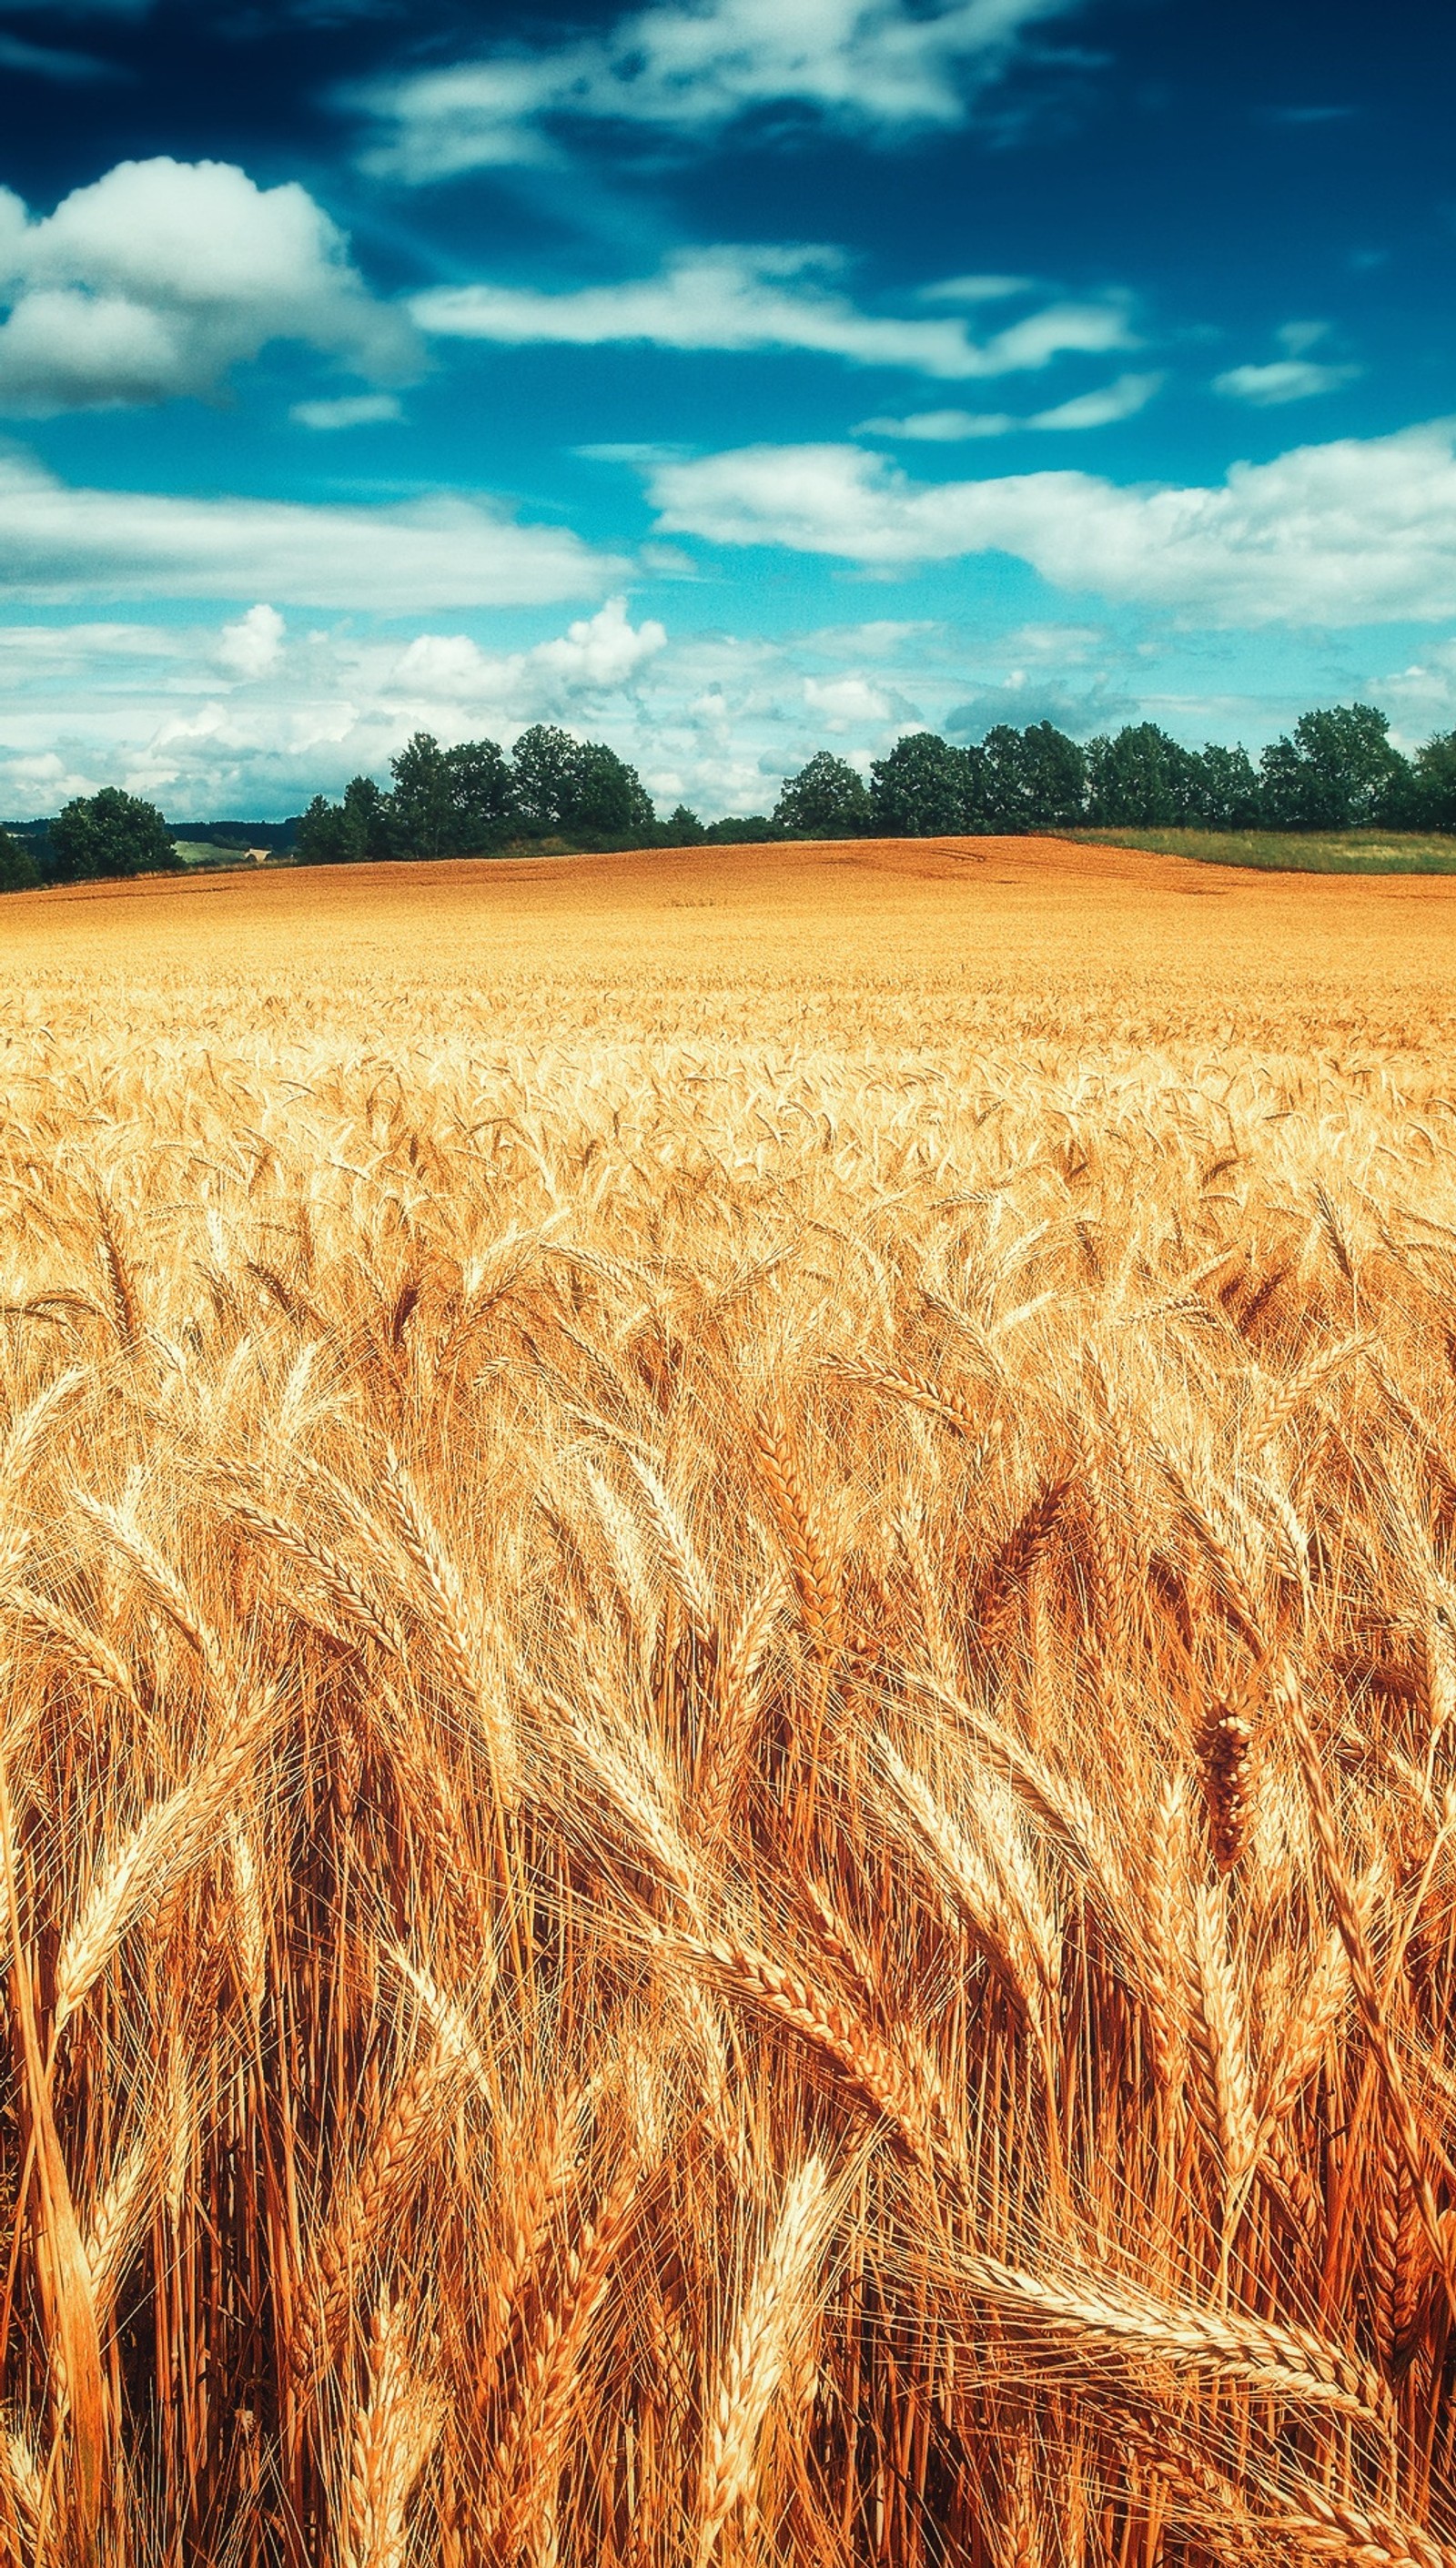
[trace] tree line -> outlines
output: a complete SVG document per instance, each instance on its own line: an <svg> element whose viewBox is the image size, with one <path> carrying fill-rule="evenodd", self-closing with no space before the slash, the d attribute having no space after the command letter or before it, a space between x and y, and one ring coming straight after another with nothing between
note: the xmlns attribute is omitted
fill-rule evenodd
<svg viewBox="0 0 1456 2568"><path fill-rule="evenodd" d="M1288 735L1267 746L1256 766L1242 746L1189 750L1151 722L1077 744L1047 721L1025 727L996 726L976 745L958 746L929 731L903 736L887 756L872 763L867 782L846 760L822 749L783 788L772 817L784 831L801 836L1008 834L1068 827L1338 830L1370 824L1400 830L1456 830L1456 732L1437 736L1408 759L1388 740L1388 719L1374 707L1359 704L1306 712Z"/></svg>
<svg viewBox="0 0 1456 2568"><path fill-rule="evenodd" d="M863 775L837 753L820 749L784 785L771 814L734 815L707 825L683 803L662 821L636 771L605 744L582 741L558 726L536 724L520 735L509 757L490 739L443 748L434 736L418 732L391 763L391 788L356 776L338 803L319 795L283 834L301 865L455 856L542 845L586 850L767 839L1021 833L1073 827L1333 830L1372 825L1397 830L1456 831L1456 731L1434 737L1408 758L1390 742L1387 717L1360 703L1308 712L1254 762L1242 746L1188 749L1150 721L1078 744L1050 723L993 727L979 744L957 745L928 730L905 735ZM180 868L167 823L154 804L111 788L73 802L33 839L0 833L0 890Z"/></svg>

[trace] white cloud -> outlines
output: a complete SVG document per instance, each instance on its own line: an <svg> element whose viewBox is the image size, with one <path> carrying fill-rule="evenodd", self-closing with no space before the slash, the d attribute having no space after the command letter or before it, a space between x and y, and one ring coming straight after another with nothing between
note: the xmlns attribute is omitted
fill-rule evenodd
<svg viewBox="0 0 1456 2568"><path fill-rule="evenodd" d="M1289 358L1264 364L1247 364L1228 370L1213 380L1216 392L1261 407L1281 406L1333 391L1356 379L1363 369L1354 364L1323 364L1309 360Z"/></svg>
<svg viewBox="0 0 1456 2568"><path fill-rule="evenodd" d="M292 406L289 415L293 422L315 431L325 432L340 431L363 425L399 422L404 416L401 401L394 394L376 393L328 399L306 400Z"/></svg>
<svg viewBox="0 0 1456 2568"><path fill-rule="evenodd" d="M292 627L267 603L212 630L117 625L0 627L0 665L7 691L6 743L0 751L0 808L55 807L63 792L90 792L106 781L159 797L173 817L220 809L258 812L300 807L318 790L338 791L353 772L385 775L390 758L418 727L447 743L488 735L509 744L528 722L551 718L589 736L621 739L637 757L653 747L654 721L640 690L668 649L668 634L654 618L633 625L620 595L558 635L523 650L490 650L462 632L420 632L406 647L380 636Z"/></svg>
<svg viewBox="0 0 1456 2568"><path fill-rule="evenodd" d="M0 330L0 409L29 415L209 394L233 367L276 338L298 339L368 376L399 376L411 370L419 347L406 314L373 298L350 260L345 237L301 185L291 182L260 189L238 166L214 161L187 163L166 158L119 163L97 182L71 192L51 215L32 220L18 196L0 189L0 300L11 308Z"/></svg>
<svg viewBox="0 0 1456 2568"><path fill-rule="evenodd" d="M478 605L532 603L599 593L624 572L621 558L595 552L567 528L510 522L477 500L451 495L382 507L320 506L256 499L208 499L67 486L28 457L0 453L0 594L44 603L79 597L269 597L282 603L355 608L395 614Z"/></svg>
<svg viewBox="0 0 1456 2568"><path fill-rule="evenodd" d="M975 273L958 275L927 284L919 290L918 300L928 303L976 303L1005 299L1030 290L1035 280L1024 276Z"/></svg>
<svg viewBox="0 0 1456 2568"><path fill-rule="evenodd" d="M409 701L425 700L495 709L504 729L512 728L511 707L528 706L528 719L564 710L581 699L609 695L630 685L664 649L668 638L662 623L650 618L634 629L629 620L625 597L609 598L594 616L573 622L565 635L514 654L487 653L465 635L417 637L394 663L382 685L387 695Z"/></svg>
<svg viewBox="0 0 1456 2568"><path fill-rule="evenodd" d="M790 103L840 128L888 135L963 123L971 98L1002 72L1023 36L1038 23L1066 13L1078 0L933 0L918 9L907 0L704 0L688 7L667 1L623 17L602 35L534 51L501 49L476 61L408 76L372 88L366 100L387 131L368 165L418 184L474 167L525 162L550 155L543 127L590 120L637 125L702 137L758 108Z"/></svg>
<svg viewBox="0 0 1456 2568"><path fill-rule="evenodd" d="M223 626L214 655L219 665L245 679L262 678L276 668L282 655L286 627L283 617L268 603L258 603L236 621Z"/></svg>
<svg viewBox="0 0 1456 2568"><path fill-rule="evenodd" d="M1213 388L1220 394L1260 407L1275 407L1328 393L1358 378L1362 371L1358 365L1311 361L1309 352L1329 335L1329 323L1317 320L1296 320L1283 325L1275 335L1284 352L1282 359L1262 364L1244 364L1217 376Z"/></svg>
<svg viewBox="0 0 1456 2568"><path fill-rule="evenodd" d="M958 409L942 409L903 417L872 417L858 424L853 433L911 442L938 444L1002 437L1023 424L1011 413L971 413Z"/></svg>
<svg viewBox="0 0 1456 2568"><path fill-rule="evenodd" d="M1092 430L1124 421L1138 414L1159 391L1165 378L1159 373L1125 374L1110 384L1072 398L1029 419L1027 425L1034 430L1055 432Z"/></svg>
<svg viewBox="0 0 1456 2568"><path fill-rule="evenodd" d="M549 342L579 346L638 341L684 350L789 348L838 356L857 363L899 366L951 381L1043 368L1063 352L1096 353L1130 344L1125 310L1115 301L1060 302L1025 316L984 342L975 342L962 318L902 318L867 315L821 281L842 264L838 252L820 247L725 245L680 253L655 277L555 293L483 284L433 289L414 299L413 316L426 333L514 344Z"/></svg>
<svg viewBox="0 0 1456 2568"><path fill-rule="evenodd" d="M1165 379L1161 374L1127 374L1111 383L1024 419L1009 413L973 413L952 409L913 414L903 418L877 417L861 422L854 433L922 443L952 443L1001 437L1019 429L1058 432L1092 430L1133 417L1156 394Z"/></svg>
<svg viewBox="0 0 1456 2568"><path fill-rule="evenodd" d="M848 731L874 735L899 712L904 710L904 699L860 675L826 679L804 678L803 700L806 711L820 727L837 736Z"/></svg>
<svg viewBox="0 0 1456 2568"><path fill-rule="evenodd" d="M1169 608L1187 620L1226 626L1351 624L1456 614L1456 450L1452 423L1436 423L1380 439L1299 448L1265 465L1235 464L1219 486L1122 487L1084 473L1050 472L929 484L914 482L886 460L843 445L750 449L656 465L647 478L662 531L730 544L772 544L878 565L906 565L992 551L1020 556L1056 586Z"/></svg>

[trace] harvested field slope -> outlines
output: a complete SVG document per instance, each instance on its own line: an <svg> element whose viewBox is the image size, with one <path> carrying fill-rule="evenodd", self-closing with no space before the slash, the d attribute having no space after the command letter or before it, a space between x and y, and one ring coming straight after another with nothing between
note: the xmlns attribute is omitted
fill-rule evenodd
<svg viewBox="0 0 1456 2568"><path fill-rule="evenodd" d="M594 2567L1146 2567L1235 2557L1444 2568L1456 2561L1456 886L1223 876L1133 852L1011 841L238 877L9 898L0 909L0 1843L14 1951L0 2158L6 2255L0 2558Z"/></svg>

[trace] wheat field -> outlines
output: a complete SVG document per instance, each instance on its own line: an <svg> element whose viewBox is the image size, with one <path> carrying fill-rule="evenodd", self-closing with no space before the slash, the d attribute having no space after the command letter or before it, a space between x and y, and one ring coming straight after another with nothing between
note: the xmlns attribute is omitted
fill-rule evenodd
<svg viewBox="0 0 1456 2568"><path fill-rule="evenodd" d="M0 2135L0 2550L22 2566L445 2568L1137 2568L1227 2560L1452 2568L1456 2548L1456 892L1444 884L1232 876L1116 849L993 842L395 869L18 896L0 906L0 1818L9 2035Z"/></svg>

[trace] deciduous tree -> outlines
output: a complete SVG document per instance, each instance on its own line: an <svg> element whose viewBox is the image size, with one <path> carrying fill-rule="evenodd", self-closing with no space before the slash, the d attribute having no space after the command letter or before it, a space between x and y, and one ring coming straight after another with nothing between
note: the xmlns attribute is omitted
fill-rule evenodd
<svg viewBox="0 0 1456 2568"><path fill-rule="evenodd" d="M54 876L61 883L99 877L126 877L144 873L181 869L162 813L154 804L116 788L103 788L96 796L71 800L50 826L49 839Z"/></svg>
<svg viewBox="0 0 1456 2568"><path fill-rule="evenodd" d="M847 761L826 749L816 752L796 775L786 780L772 817L789 833L806 838L836 838L866 835L874 825L870 797L862 778Z"/></svg>

